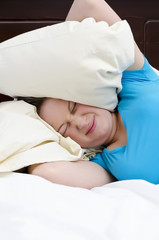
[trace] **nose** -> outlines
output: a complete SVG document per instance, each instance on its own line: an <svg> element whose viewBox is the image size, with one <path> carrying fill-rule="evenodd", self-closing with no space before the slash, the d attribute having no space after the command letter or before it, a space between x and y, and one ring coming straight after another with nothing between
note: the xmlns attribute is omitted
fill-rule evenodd
<svg viewBox="0 0 159 240"><path fill-rule="evenodd" d="M89 121L87 117L88 116L83 115L83 116L72 115L71 118L70 123L76 127L80 130L85 129L88 125Z"/></svg>

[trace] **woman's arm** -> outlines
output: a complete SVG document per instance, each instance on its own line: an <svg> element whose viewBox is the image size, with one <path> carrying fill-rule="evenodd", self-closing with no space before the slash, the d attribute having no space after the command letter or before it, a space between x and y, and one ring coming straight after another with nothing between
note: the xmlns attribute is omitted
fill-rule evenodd
<svg viewBox="0 0 159 240"><path fill-rule="evenodd" d="M69 162L65 161L61 161L46 163L33 165L29 167L28 171L32 174L42 177L52 182L57 184L61 184L74 187L80 187L90 189L94 187L101 186L110 182L115 181L115 178L110 174L106 171L99 165L90 161L80 160L81 161Z"/></svg>
<svg viewBox="0 0 159 240"><path fill-rule="evenodd" d="M103 0L74 0L74 1L70 10L66 18L66 21L74 20L78 21L82 21L84 19L88 17L92 17L97 21L105 21L110 25L111 25L121 20L121 19L107 3ZM126 70L137 70L142 69L142 68L144 64L144 59L143 55L139 49L136 43L135 44L135 61L133 65Z"/></svg>

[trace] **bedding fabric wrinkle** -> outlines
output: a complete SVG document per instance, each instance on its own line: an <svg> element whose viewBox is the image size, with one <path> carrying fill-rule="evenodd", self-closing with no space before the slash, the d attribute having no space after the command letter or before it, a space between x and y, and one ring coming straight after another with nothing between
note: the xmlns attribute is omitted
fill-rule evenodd
<svg viewBox="0 0 159 240"><path fill-rule="evenodd" d="M50 240L54 239L59 240L67 239L72 240L142 240L159 240L159 235L158 227L159 225L159 186L151 184L145 181L139 180L133 180L116 182L89 190L78 188L69 187L52 183L42 178L32 175L17 173L10 173L6 174L0 173L0 187L1 191L0 200L0 225L1 239L5 240L9 240L13 238L17 240L41 240L45 239Z"/></svg>
<svg viewBox="0 0 159 240"><path fill-rule="evenodd" d="M118 103L117 94L121 89L121 83L122 71L128 68L134 61L134 39L129 24L124 20L110 26L104 21L97 22L92 18L85 18L82 22L72 21L68 21L50 26L45 27L19 35L0 44L0 93L15 97L19 96L48 97L59 98L85 104L104 108L113 111ZM104 76L100 72L105 72Z"/></svg>
<svg viewBox="0 0 159 240"><path fill-rule="evenodd" d="M80 159L83 155L83 151L79 145L70 138L64 138L49 125L41 119L38 115L34 106L24 102L25 101L9 101L7 102L0 103L0 172L14 171L33 164L38 163L56 161L60 160L73 161Z"/></svg>

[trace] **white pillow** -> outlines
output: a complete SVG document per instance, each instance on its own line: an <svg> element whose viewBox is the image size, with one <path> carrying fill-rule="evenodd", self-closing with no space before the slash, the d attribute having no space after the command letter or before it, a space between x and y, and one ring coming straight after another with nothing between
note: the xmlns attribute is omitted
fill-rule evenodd
<svg viewBox="0 0 159 240"><path fill-rule="evenodd" d="M78 144L69 138L64 138L58 133L50 126L46 123L37 115L35 107L22 101L10 101L6 102L0 103L0 172L4 172L13 171L27 166L32 164L46 162L56 161L60 160L73 161L80 159L83 155L83 151Z"/></svg>
<svg viewBox="0 0 159 240"><path fill-rule="evenodd" d="M154 67L151 66L154 71L158 76L159 74L159 70L154 68Z"/></svg>
<svg viewBox="0 0 159 240"><path fill-rule="evenodd" d="M112 111L117 105L117 94L121 89L121 81L122 71L134 63L134 40L129 26L126 21L120 21L109 27L105 21L97 22L92 18L87 18L81 22L73 21L69 21L46 27L17 36L0 44L0 93L15 97L20 96L49 97L59 98L89 105L105 108Z"/></svg>

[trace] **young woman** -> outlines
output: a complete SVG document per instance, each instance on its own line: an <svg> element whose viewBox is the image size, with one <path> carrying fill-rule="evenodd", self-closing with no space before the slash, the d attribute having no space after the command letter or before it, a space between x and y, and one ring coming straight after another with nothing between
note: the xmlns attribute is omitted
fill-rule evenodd
<svg viewBox="0 0 159 240"><path fill-rule="evenodd" d="M158 141L159 131L159 126L158 122L159 114L158 108L159 104L159 76L153 70L138 48L135 42L135 61L133 65L123 73L122 83L123 88L119 95L120 101L116 112L112 113L104 109L88 106L72 102L55 99L43 99L39 108L39 115L65 137L69 136L83 147L86 148L95 147L101 145L106 146L102 153L97 155L89 161L66 162L62 161L34 165L29 167L29 172L33 174L38 175L56 183L79 187L90 188L108 183L115 180L136 179L143 179L156 184L159 183L159 145ZM105 20L110 25L121 20L119 17L104 0L75 0L71 8L66 20L75 20L80 21L88 17L93 17L97 21Z"/></svg>

